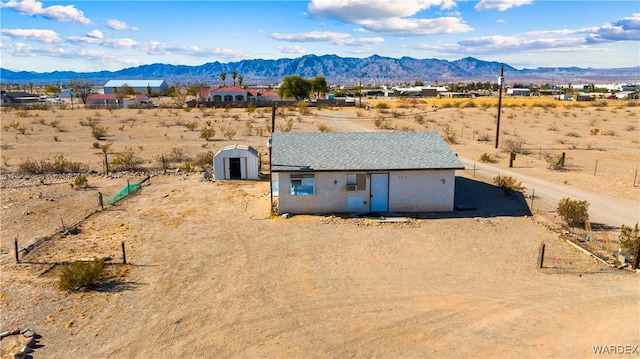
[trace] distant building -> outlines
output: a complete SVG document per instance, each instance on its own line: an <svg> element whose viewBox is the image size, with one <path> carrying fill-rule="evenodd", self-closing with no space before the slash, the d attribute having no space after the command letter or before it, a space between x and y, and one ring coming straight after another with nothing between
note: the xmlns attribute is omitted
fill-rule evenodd
<svg viewBox="0 0 640 359"><path fill-rule="evenodd" d="M39 103L41 98L37 95L24 92L11 92L1 91L1 106L27 106Z"/></svg>
<svg viewBox="0 0 640 359"><path fill-rule="evenodd" d="M151 94L160 94L169 87L167 83L163 80L109 80L104 86L104 94L113 94L124 86L126 85L141 94L148 94L148 91L150 88Z"/></svg>
<svg viewBox="0 0 640 359"><path fill-rule="evenodd" d="M529 96L531 95L531 91L527 88L511 88L507 89L507 95L514 96Z"/></svg>

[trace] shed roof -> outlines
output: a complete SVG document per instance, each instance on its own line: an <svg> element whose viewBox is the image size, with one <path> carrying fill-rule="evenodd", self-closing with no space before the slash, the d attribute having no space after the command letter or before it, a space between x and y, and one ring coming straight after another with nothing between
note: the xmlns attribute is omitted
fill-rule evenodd
<svg viewBox="0 0 640 359"><path fill-rule="evenodd" d="M165 82L164 80L110 80L103 86L108 88L115 87L121 87L125 84L130 87L158 87L162 86Z"/></svg>
<svg viewBox="0 0 640 359"><path fill-rule="evenodd" d="M366 132L344 133L283 133L277 132L273 134L272 147L272 163L273 171L309 171L380 170L414 170L437 169L464 169L463 165L442 138L437 132Z"/></svg>
<svg viewBox="0 0 640 359"><path fill-rule="evenodd" d="M223 152L238 149L248 151L258 157L259 153L256 149L251 146L243 144L235 144L233 145L229 145L224 147L217 152L214 156L216 156Z"/></svg>

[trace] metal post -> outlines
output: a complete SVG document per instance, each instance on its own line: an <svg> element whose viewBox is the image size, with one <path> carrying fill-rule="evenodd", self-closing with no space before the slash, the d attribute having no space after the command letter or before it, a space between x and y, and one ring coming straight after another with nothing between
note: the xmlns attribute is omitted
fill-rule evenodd
<svg viewBox="0 0 640 359"><path fill-rule="evenodd" d="M273 215L273 189L272 172L273 168L272 159L272 135L268 145L269 151L269 162L270 166L269 173L270 200L270 214ZM272 106L272 121L271 132L273 135L275 127L276 106Z"/></svg>
<svg viewBox="0 0 640 359"><path fill-rule="evenodd" d="M633 183L633 187L636 187L636 181L638 170L636 169L635 171Z"/></svg>
<svg viewBox="0 0 640 359"><path fill-rule="evenodd" d="M15 258L16 264L19 264L20 262L19 257L18 244L18 240L16 237L14 240Z"/></svg>
<svg viewBox="0 0 640 359"><path fill-rule="evenodd" d="M634 270L638 269L638 267L640 263L640 235L637 239L637 249L634 260L633 269Z"/></svg>
<svg viewBox="0 0 640 359"><path fill-rule="evenodd" d="M531 204L530 209L533 215L533 211L534 205L533 207L535 196L535 189L532 190L531 200Z"/></svg>
<svg viewBox="0 0 640 359"><path fill-rule="evenodd" d="M101 192L98 192L98 201L101 208L102 209L104 209L103 196Z"/></svg>
<svg viewBox="0 0 640 359"><path fill-rule="evenodd" d="M123 264L127 264L125 248L125 244L123 241L121 244L122 252Z"/></svg>
<svg viewBox="0 0 640 359"><path fill-rule="evenodd" d="M500 123L501 109L502 93L504 78L504 64L501 64L500 77L498 78L499 92L498 111L497 118L496 135L495 144L495 148L498 148L499 140Z"/></svg>
<svg viewBox="0 0 640 359"><path fill-rule="evenodd" d="M598 163L598 160L596 160L594 170L594 176L596 176L597 167Z"/></svg>
<svg viewBox="0 0 640 359"><path fill-rule="evenodd" d="M541 244L539 255L539 268L543 268L544 259L545 249L545 244L543 241Z"/></svg>
<svg viewBox="0 0 640 359"><path fill-rule="evenodd" d="M127 180L127 193L129 196L130 192L130 182L131 181Z"/></svg>

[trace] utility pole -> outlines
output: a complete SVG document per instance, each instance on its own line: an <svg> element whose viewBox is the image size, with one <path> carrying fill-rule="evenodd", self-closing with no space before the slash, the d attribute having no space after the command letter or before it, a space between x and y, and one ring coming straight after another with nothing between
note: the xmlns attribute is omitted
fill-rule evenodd
<svg viewBox="0 0 640 359"><path fill-rule="evenodd" d="M272 159L272 140L275 126L276 108L275 104L272 108L271 132L271 136L268 141L269 157L269 166L270 164L269 173L269 177L270 197L270 215L273 215L273 187L272 172L273 168Z"/></svg>
<svg viewBox="0 0 640 359"><path fill-rule="evenodd" d="M504 64L501 64L501 66L500 75L498 79L499 91L498 110L497 119L496 134L495 143L495 147L497 150L499 143L500 120L501 112L501 108L502 94L504 78Z"/></svg>

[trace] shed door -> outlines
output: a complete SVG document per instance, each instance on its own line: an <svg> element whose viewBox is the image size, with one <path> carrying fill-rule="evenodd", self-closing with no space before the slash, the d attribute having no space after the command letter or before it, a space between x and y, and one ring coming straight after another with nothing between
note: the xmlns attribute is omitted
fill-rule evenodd
<svg viewBox="0 0 640 359"><path fill-rule="evenodd" d="M229 178L232 179L242 179L241 162L240 158L229 158Z"/></svg>
<svg viewBox="0 0 640 359"><path fill-rule="evenodd" d="M370 188L371 192L370 207L370 212L388 212L389 182L389 173L376 173L371 175L371 181Z"/></svg>

